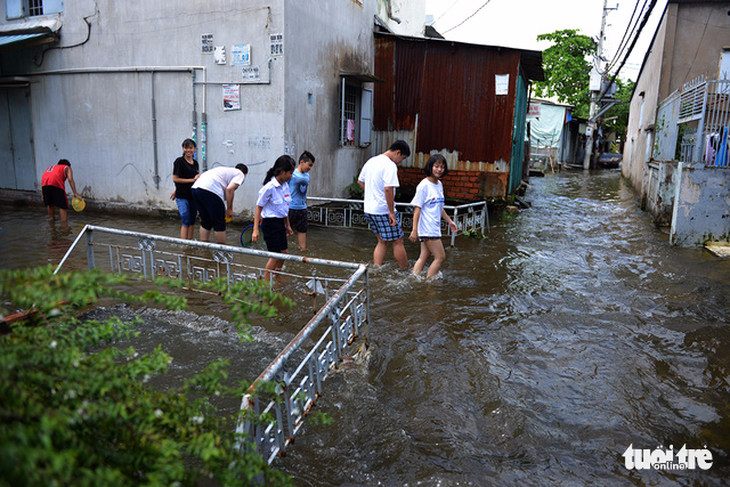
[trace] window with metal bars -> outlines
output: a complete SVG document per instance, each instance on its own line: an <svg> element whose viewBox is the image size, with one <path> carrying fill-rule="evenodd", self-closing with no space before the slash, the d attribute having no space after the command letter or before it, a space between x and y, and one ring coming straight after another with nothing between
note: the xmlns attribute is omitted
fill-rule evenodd
<svg viewBox="0 0 730 487"><path fill-rule="evenodd" d="M63 0L5 0L6 10L6 19L16 19L35 16L40 16L59 13L63 11Z"/></svg>
<svg viewBox="0 0 730 487"><path fill-rule="evenodd" d="M43 7L43 0L28 0L28 12L29 16L38 16L44 14Z"/></svg>
<svg viewBox="0 0 730 487"><path fill-rule="evenodd" d="M342 146L354 146L357 134L357 129L355 121L357 120L357 111L358 92L353 85L345 83L343 100L341 125L341 134L345 134L341 140Z"/></svg>
<svg viewBox="0 0 730 487"><path fill-rule="evenodd" d="M341 89L340 112L340 131L339 144L343 147L362 147L370 144L372 101L372 90L363 88L362 83L356 80L350 79L346 77L342 77Z"/></svg>

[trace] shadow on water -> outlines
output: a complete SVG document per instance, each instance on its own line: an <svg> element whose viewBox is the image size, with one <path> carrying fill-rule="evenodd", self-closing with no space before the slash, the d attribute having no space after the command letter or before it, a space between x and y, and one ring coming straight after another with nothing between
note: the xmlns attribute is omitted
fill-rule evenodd
<svg viewBox="0 0 730 487"><path fill-rule="evenodd" d="M307 425L277 466L292 474L299 485L444 484L500 485L625 484L675 485L722 484L730 477L730 329L730 261L719 259L702 250L671 247L666 236L637 208L636 195L616 170L597 173L567 172L532 180L527 197L533 206L512 220L493 223L487 240L458 238L456 248L448 249L442 279L430 283L397 272L392 262L371 271L371 355L365 365L340 369L327 383L317 407L335 420L331 426ZM1 266L41 264L58 259L56 249L73 240L80 221L173 236L180 232L176 220L120 218L91 214L71 215L71 235L53 233L40 212L1 210L0 217ZM175 357L173 374L180 378L217 355L244 356L209 302L200 301L192 311L177 314L148 310L148 345L162 344ZM674 446L675 453L684 444L691 449L710 448L714 463L710 470L626 470L622 453L630 446L643 449ZM375 238L367 230L312 227L308 237L310 256L369 262ZM311 312L304 303L257 332L258 345L246 367L253 370L291 336ZM417 258L418 246L407 243L411 263Z"/></svg>

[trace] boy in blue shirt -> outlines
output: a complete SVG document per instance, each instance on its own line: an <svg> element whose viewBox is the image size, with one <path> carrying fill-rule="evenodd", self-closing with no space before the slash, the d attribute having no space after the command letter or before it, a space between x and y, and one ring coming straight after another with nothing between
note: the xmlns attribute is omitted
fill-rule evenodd
<svg viewBox="0 0 730 487"><path fill-rule="evenodd" d="M302 251L306 251L306 233L308 228L306 198L310 178L308 173L314 165L315 158L310 152L305 150L300 156L298 166L295 170L289 184L291 195L291 202L289 208L289 218L292 229L297 232L298 245Z"/></svg>

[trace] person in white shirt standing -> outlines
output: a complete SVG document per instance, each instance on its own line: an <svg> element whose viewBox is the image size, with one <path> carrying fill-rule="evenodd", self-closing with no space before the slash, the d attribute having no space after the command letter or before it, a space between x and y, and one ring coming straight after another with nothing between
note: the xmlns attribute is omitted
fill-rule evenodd
<svg viewBox="0 0 730 487"><path fill-rule="evenodd" d="M292 177L295 167L295 162L293 158L287 155L281 155L275 162L273 167L269 169L264 180L264 186L260 189L255 211L252 241L256 243L260 237L260 228L263 233L268 252L288 253L288 246L287 237L293 234L289 219L289 205L291 201L291 195L288 182ZM283 268L284 259L270 258L265 267L264 280L269 280L272 272L276 273Z"/></svg>
<svg viewBox="0 0 730 487"><path fill-rule="evenodd" d="M219 166L209 170L201 174L192 186L192 194L201 219L200 240L204 242L209 241L211 229L215 231L217 244L226 244L226 217L233 218L233 200L236 189L243 183L248 172L246 164L238 164L235 168Z"/></svg>
<svg viewBox="0 0 730 487"><path fill-rule="evenodd" d="M396 140L385 153L370 158L363 167L358 178L358 183L364 191L364 212L371 229L376 234L378 241L374 250L373 257L374 265L381 266L384 262L388 245L392 243L394 256L400 268L404 270L408 268L408 260L403 240L403 234L401 226L400 217L395 208L395 191L399 184L397 173L397 165L410 155L410 148L404 140Z"/></svg>
<svg viewBox="0 0 730 487"><path fill-rule="evenodd" d="M432 254L434 259L428 269L427 278L431 278L437 275L445 258L445 251L441 239L441 217L445 220L452 232L457 231L457 225L453 222L444 209L445 203L443 186L440 179L448 173L447 163L443 155L435 154L430 157L424 167L425 178L417 186L416 193L411 203L415 207L413 221L413 229L409 237L412 242L420 241L420 255L413 269L413 274L419 275Z"/></svg>

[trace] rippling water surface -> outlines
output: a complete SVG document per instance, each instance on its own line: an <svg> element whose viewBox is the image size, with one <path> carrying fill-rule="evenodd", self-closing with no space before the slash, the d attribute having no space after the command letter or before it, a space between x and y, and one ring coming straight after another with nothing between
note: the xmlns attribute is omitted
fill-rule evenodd
<svg viewBox="0 0 730 487"><path fill-rule="evenodd" d="M730 261L719 259L703 250L670 247L667 239L637 207L635 194L615 170L596 173L569 172L532 179L527 198L533 206L512 219L494 223L486 240L458 238L456 247L448 250L441 281L425 282L397 272L392 261L371 273L371 354L367 364L339 370L328 382L317 408L335 419L331 426L307 425L278 466L291 474L299 485L542 485L629 484L670 485L725 484L730 478L730 336ZM49 227L41 210L0 208L0 267L57 262L84 222L174 236L180 232L175 220L108 217L91 213L73 214L69 228ZM148 317L162 331L149 337L150 345L164 339L170 327L186 323L185 330L206 330L185 341L185 333L164 345L181 364L210 358L219 353L242 356L203 302L190 313ZM689 448L710 448L714 462L710 471L627 471L621 455L628 447L651 449L673 446L676 452L684 443ZM370 261L374 237L364 230L312 228L309 235L312 256L359 261ZM293 313L286 320L258 332L257 359L247 365L252 371L296 331ZM417 245L406 244L412 263L417 256ZM236 236L232 229L228 241L235 244Z"/></svg>

